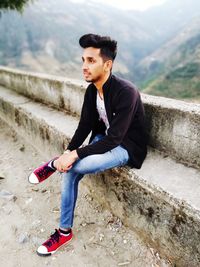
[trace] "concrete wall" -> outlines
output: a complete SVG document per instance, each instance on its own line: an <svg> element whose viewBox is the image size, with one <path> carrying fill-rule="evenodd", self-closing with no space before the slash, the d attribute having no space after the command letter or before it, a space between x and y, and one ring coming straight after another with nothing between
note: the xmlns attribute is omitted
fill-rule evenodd
<svg viewBox="0 0 200 267"><path fill-rule="evenodd" d="M199 155L200 147L200 105L171 99L146 95L141 95L145 106L147 130L149 134L149 145L176 159L178 161L190 166L200 167L200 159ZM43 103L51 105L59 109L64 109L70 113L79 116L86 86L86 83L78 81L50 75L45 75L32 73L0 67L0 85L4 86L24 95Z"/></svg>
<svg viewBox="0 0 200 267"><path fill-rule="evenodd" d="M145 105L146 117L146 123L149 134L149 145L156 149L163 151L166 155L170 155L173 159L174 158L179 162L181 162L188 166L193 166L200 167L200 122L200 104L188 103L181 101L159 97L143 95L143 101Z"/></svg>
<svg viewBox="0 0 200 267"><path fill-rule="evenodd" d="M70 79L65 79L64 77L35 73L26 72L18 70L8 68L4 67L0 67L0 85L1 85L16 91L21 94L29 97L33 99L42 103L52 105L58 109L64 109L72 114L80 115L82 103L86 85L85 83L77 80Z"/></svg>
<svg viewBox="0 0 200 267"><path fill-rule="evenodd" d="M122 168L118 168L113 170L109 170L103 174L100 174L87 180L87 186L102 206L107 208L113 212L116 216L120 218L125 225L131 228L138 233L144 242L159 250L163 256L167 256L176 267L200 267L200 245L199 241L200 235L200 212L192 208L183 201L181 202L161 189L150 183L145 181L145 177L139 177L133 170L129 170Z"/></svg>

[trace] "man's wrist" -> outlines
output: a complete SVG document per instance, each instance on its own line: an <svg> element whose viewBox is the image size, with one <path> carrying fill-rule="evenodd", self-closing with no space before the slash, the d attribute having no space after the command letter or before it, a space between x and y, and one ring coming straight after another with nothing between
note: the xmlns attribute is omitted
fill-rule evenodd
<svg viewBox="0 0 200 267"><path fill-rule="evenodd" d="M76 150L71 151L67 149L67 150L64 151L63 154L71 154L75 161L76 160L79 158L79 157Z"/></svg>
<svg viewBox="0 0 200 267"><path fill-rule="evenodd" d="M74 150L70 153L73 153L73 156L76 161L78 158L79 158L76 150Z"/></svg>
<svg viewBox="0 0 200 267"><path fill-rule="evenodd" d="M71 152L71 151L67 149L68 150L66 150L62 153L67 154Z"/></svg>

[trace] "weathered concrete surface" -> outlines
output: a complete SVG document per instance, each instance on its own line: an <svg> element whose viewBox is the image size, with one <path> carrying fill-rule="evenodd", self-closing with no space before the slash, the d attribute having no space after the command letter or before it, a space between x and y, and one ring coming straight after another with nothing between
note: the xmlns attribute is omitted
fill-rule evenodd
<svg viewBox="0 0 200 267"><path fill-rule="evenodd" d="M78 122L77 118L64 113L58 113L56 110L36 102L32 102L27 98L23 96L18 95L14 92L0 87L0 112L2 119L14 128L18 133L22 135L26 138L28 142L32 143L39 151L45 153L50 150L51 156L55 156L55 153L62 152L72 135L76 127Z"/></svg>
<svg viewBox="0 0 200 267"><path fill-rule="evenodd" d="M149 134L149 145L169 155L178 161L190 166L200 167L200 158L199 154L200 148L200 105L191 103L159 97L155 97L147 95L141 95L144 102L147 119L147 130ZM17 92L43 103L52 105L58 109L66 110L71 114L80 115L81 107L86 86L84 82L73 80L55 76L38 74L0 67L0 84Z"/></svg>
<svg viewBox="0 0 200 267"><path fill-rule="evenodd" d="M19 70L12 69L0 66L0 85L14 90L18 93L45 104L49 104L53 106L58 109L64 109L72 114L80 115L83 98L85 91L86 83L77 80L69 79L62 77L44 74L27 72Z"/></svg>
<svg viewBox="0 0 200 267"><path fill-rule="evenodd" d="M200 266L200 247L199 243L200 237L200 202L198 198L200 175L198 171L193 168L188 168L162 155L155 151L150 151L146 160L141 170L137 170L125 168L119 168L94 176L86 178L85 182L90 189L93 195L102 204L112 210L115 215L119 216L126 225L136 230L144 240L148 240L153 246L172 260L177 266L184 267L196 267ZM0 87L0 116L41 151L45 153L51 149L51 157L63 150L64 143L68 141L77 125L77 119L68 115L38 103L31 102L28 98L18 95L14 92Z"/></svg>
<svg viewBox="0 0 200 267"><path fill-rule="evenodd" d="M143 95L143 102L145 103L146 119L147 128L149 133L149 145L157 149L162 151L168 155L185 164L189 166L195 166L200 167L200 104L188 103L182 101L152 96Z"/></svg>
<svg viewBox="0 0 200 267"><path fill-rule="evenodd" d="M95 196L102 205L109 209L122 219L123 223L138 232L141 237L155 247L170 259L172 263L177 264L174 266L187 267L200 267L200 246L199 242L200 234L200 212L187 204L187 200L178 199L163 190L163 188L155 186L147 181L141 176L137 176L135 171L129 170L123 168L119 168L113 171L108 171L103 174L99 175L87 180L87 185L91 191L95 192ZM182 177L185 179L188 177Z"/></svg>

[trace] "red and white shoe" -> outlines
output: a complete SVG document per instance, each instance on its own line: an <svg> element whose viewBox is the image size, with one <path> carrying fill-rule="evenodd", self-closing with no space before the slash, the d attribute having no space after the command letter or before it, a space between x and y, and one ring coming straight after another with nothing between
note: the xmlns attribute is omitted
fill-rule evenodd
<svg viewBox="0 0 200 267"><path fill-rule="evenodd" d="M72 229L69 234L65 235L60 232L60 230L55 229L55 233L51 235L51 237L40 246L37 250L37 254L40 256L49 256L56 252L60 247L64 245L69 243L72 240L73 236Z"/></svg>
<svg viewBox="0 0 200 267"><path fill-rule="evenodd" d="M45 180L50 176L56 171L56 167L55 169L52 165L52 162L58 158L59 157L56 157L43 165L37 168L29 175L28 180L31 184L36 184L40 183Z"/></svg>

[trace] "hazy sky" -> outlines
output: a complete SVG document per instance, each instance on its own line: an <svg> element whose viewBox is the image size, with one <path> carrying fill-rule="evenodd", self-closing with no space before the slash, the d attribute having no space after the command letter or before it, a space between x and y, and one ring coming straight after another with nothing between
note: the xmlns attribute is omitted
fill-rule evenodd
<svg viewBox="0 0 200 267"><path fill-rule="evenodd" d="M105 4L114 6L121 9L129 9L144 10L154 5L158 5L163 3L167 0L90 0L94 2L104 3ZM83 2L88 0L71 0L74 2Z"/></svg>

